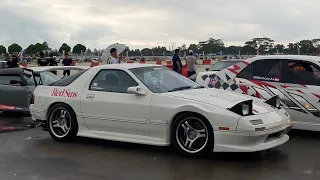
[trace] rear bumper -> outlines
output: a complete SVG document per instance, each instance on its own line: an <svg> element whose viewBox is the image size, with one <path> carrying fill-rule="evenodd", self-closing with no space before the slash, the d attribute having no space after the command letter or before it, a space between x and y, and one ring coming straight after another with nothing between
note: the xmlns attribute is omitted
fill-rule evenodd
<svg viewBox="0 0 320 180"><path fill-rule="evenodd" d="M254 152L261 151L273 148L281 145L285 143L289 140L289 136L287 135L288 131L293 127L291 126L287 126L281 128L270 131L254 132L228 132L218 131L214 132L215 139L214 152Z"/></svg>

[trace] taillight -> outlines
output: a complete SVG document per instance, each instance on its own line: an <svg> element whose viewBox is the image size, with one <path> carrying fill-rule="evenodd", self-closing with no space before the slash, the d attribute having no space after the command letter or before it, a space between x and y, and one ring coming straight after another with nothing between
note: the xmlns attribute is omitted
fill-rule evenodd
<svg viewBox="0 0 320 180"><path fill-rule="evenodd" d="M31 98L30 104L34 104L34 98L35 98L33 94Z"/></svg>

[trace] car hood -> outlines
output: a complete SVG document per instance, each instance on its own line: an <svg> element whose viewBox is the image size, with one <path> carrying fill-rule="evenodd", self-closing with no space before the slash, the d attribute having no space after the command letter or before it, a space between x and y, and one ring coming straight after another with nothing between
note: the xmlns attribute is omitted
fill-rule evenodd
<svg viewBox="0 0 320 180"><path fill-rule="evenodd" d="M217 89L207 88L203 88L205 89L196 89L179 91L166 93L167 96L175 97L199 102L208 104L222 108L226 109L231 108L241 102L247 101L249 100L253 100L253 106L254 114L261 114L273 111L275 111L276 110L269 105L265 103L260 99L245 95L234 92Z"/></svg>

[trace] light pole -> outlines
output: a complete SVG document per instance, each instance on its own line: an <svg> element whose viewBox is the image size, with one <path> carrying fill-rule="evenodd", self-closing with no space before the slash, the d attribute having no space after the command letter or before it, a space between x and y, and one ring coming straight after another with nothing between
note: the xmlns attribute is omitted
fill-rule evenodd
<svg viewBox="0 0 320 180"><path fill-rule="evenodd" d="M159 35L162 36L164 39L164 46L166 49L166 37L163 35Z"/></svg>
<svg viewBox="0 0 320 180"><path fill-rule="evenodd" d="M209 33L208 36L211 38L209 39L211 46L211 52L210 52L212 55L212 37Z"/></svg>

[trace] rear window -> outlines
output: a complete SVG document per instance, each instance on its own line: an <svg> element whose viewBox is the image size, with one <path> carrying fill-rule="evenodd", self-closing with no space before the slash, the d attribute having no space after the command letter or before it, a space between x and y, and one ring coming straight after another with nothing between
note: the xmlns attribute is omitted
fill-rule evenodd
<svg viewBox="0 0 320 180"><path fill-rule="evenodd" d="M82 75L83 73L87 71L88 70L83 70L85 71L81 71L77 73L71 75L55 82L49 85L52 86L67 86L69 85Z"/></svg>
<svg viewBox="0 0 320 180"><path fill-rule="evenodd" d="M212 66L211 67L209 70L210 71L220 71L237 63L239 62L235 61L228 61L230 62L226 61L220 61L222 62L218 62Z"/></svg>

